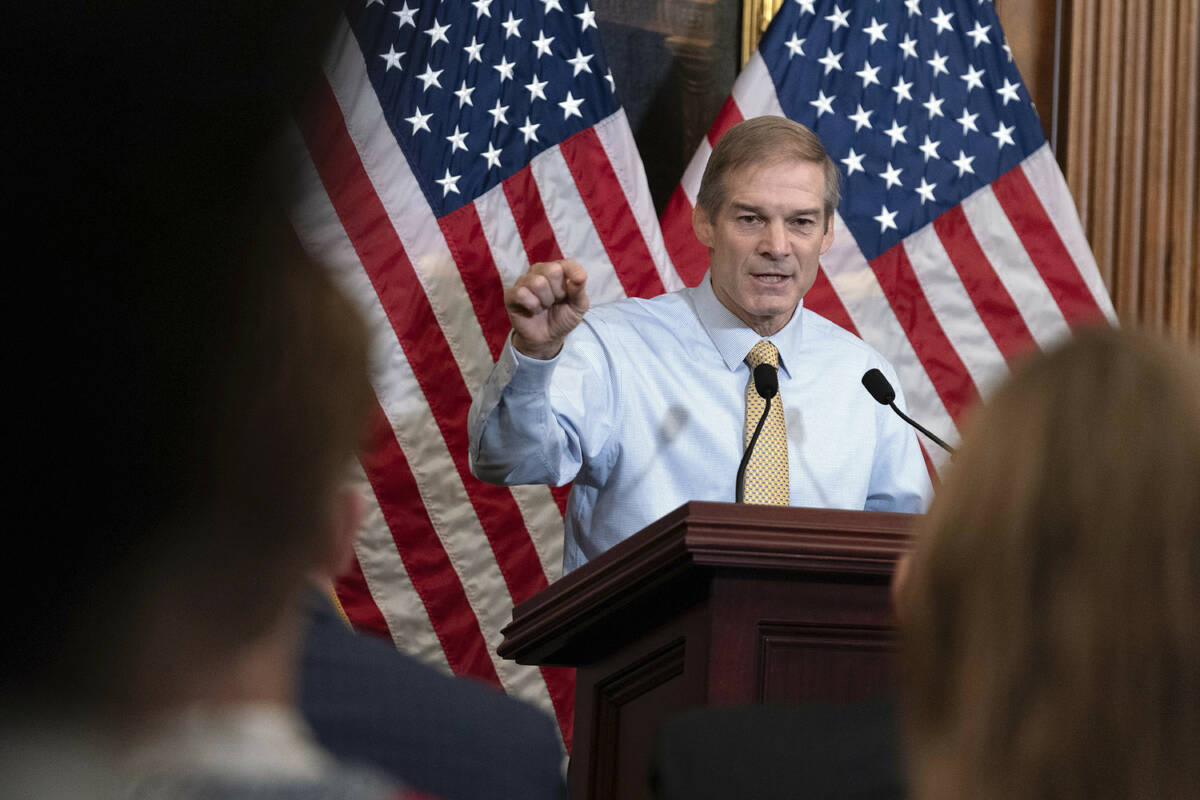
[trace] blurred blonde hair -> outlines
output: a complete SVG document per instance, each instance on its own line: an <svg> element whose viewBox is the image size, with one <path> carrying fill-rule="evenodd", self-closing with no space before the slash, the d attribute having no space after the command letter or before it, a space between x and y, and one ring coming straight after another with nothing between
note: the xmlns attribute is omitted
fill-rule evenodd
<svg viewBox="0 0 1200 800"><path fill-rule="evenodd" d="M971 422L950 474L922 525L904 593L903 658L907 744L915 798L1194 798L1200 790L1200 445L1200 367L1193 358L1143 334L1105 329L1082 333L1059 350L1026 363Z"/></svg>

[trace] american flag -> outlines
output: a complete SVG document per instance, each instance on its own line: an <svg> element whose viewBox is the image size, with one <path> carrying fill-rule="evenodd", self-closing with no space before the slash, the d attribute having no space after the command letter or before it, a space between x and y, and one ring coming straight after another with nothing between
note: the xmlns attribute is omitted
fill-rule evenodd
<svg viewBox="0 0 1200 800"><path fill-rule="evenodd" d="M714 144L729 127L746 118L774 113L801 122L816 131L842 173L843 198L836 213L834 246L823 257L817 283L804 299L806 306L855 332L879 350L897 368L911 414L944 438L954 438L964 410L1007 373L1013 361L1030 348L1046 348L1079 326L1115 315L1070 197L989 0L787 0L771 23L664 212L661 223L673 261L688 284L698 283L708 265L707 253L692 236L690 218L703 170ZM937 466L944 462L942 451L926 449Z"/></svg>
<svg viewBox="0 0 1200 800"><path fill-rule="evenodd" d="M482 679L555 713L569 747L574 678L572 670L519 666L495 654L513 607L561 575L563 491L540 486L502 488L480 483L468 472L466 422L471 398L484 381L509 332L501 294L532 262L570 256L587 265L593 302L654 295L683 286L666 254L641 162L606 63L592 7L582 0L415 2L411 0L350 0L323 69L323 80L288 136L300 187L292 222L307 249L331 268L340 284L360 305L373 332L372 378L378 401L370 445L361 457L358 478L368 510L353 571L336 586L344 609L356 626L389 637L403 650L462 675Z"/></svg>

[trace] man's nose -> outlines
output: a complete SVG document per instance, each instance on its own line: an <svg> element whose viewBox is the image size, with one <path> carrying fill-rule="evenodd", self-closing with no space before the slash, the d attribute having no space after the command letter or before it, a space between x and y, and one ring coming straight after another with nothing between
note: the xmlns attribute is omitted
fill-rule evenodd
<svg viewBox="0 0 1200 800"><path fill-rule="evenodd" d="M774 258L785 257L788 251L786 230L782 220L774 220L768 222L763 229L760 244L760 254Z"/></svg>

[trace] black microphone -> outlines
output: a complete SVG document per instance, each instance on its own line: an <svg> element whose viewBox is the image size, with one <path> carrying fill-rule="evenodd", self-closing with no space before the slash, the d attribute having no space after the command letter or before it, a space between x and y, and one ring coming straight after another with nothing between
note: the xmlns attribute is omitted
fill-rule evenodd
<svg viewBox="0 0 1200 800"><path fill-rule="evenodd" d="M766 401L764 409L750 440L745 450L738 469L736 481L736 503L744 503L744 484L745 472L754 447L763 427L770 410L772 399L778 392L778 379L776 367L765 363L754 367L753 376L756 393Z"/></svg>
<svg viewBox="0 0 1200 800"><path fill-rule="evenodd" d="M890 406L896 414L909 424L924 434L931 440L952 455L956 452L941 439L903 413L894 403L895 397L895 391L888 380L880 370L873 368L865 373L862 378L862 383L874 399L881 404Z"/></svg>

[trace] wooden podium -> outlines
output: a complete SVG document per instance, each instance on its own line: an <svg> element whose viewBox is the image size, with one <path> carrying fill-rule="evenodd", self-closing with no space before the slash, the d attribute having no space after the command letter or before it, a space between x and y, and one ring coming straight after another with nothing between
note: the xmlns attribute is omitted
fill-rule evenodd
<svg viewBox="0 0 1200 800"><path fill-rule="evenodd" d="M578 671L569 787L572 800L631 799L646 797L649 754L659 722L672 713L699 706L856 700L889 687L893 638L889 583L898 556L906 546L915 515L692 502L675 510L515 608L498 653L523 664L574 666Z"/></svg>

